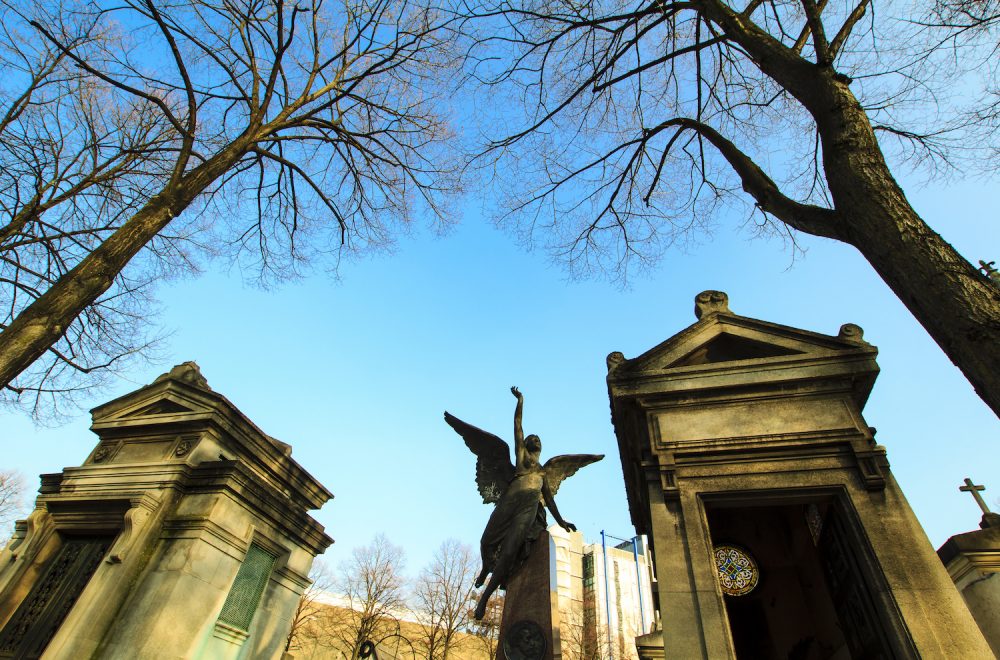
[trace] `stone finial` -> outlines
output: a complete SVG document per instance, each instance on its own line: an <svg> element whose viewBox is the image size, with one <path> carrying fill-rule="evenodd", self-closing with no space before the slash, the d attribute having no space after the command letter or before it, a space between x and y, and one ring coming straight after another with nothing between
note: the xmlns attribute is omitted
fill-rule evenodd
<svg viewBox="0 0 1000 660"><path fill-rule="evenodd" d="M863 337L863 329L858 325L851 323L847 323L841 326L838 336L839 339L853 343L862 344L866 343Z"/></svg>
<svg viewBox="0 0 1000 660"><path fill-rule="evenodd" d="M979 270L990 280L996 284L1000 285L1000 272L994 267L996 262L994 261L986 262L983 260L979 260L980 265Z"/></svg>
<svg viewBox="0 0 1000 660"><path fill-rule="evenodd" d="M625 361L625 358L622 352L615 351L610 353L609 353L606 359L608 372L613 372L621 363Z"/></svg>
<svg viewBox="0 0 1000 660"><path fill-rule="evenodd" d="M187 361L179 365L174 366L170 371L157 377L153 383L158 383L167 380L176 380L200 389L211 390L207 381L201 373L199 367L195 361Z"/></svg>
<svg viewBox="0 0 1000 660"><path fill-rule="evenodd" d="M728 296L725 292L713 290L707 290L698 294L695 298L695 315L699 320L705 315L711 313L731 313L728 304Z"/></svg>

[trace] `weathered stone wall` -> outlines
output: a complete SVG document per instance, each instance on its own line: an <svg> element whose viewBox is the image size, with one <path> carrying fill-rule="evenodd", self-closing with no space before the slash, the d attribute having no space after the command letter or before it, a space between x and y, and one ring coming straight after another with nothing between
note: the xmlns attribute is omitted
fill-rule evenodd
<svg viewBox="0 0 1000 660"><path fill-rule="evenodd" d="M735 658L734 642L714 560L708 512L712 507L738 508L816 504L841 526L865 599L871 601L870 629L894 658L992 657L988 647L891 474L884 446L879 445L861 413L878 371L875 347L866 342L859 327L847 323L835 337L734 315L722 292L706 292L697 298L698 322L631 361L618 352L608 356L608 388L631 513L637 532L649 535L657 573L665 658L682 660ZM791 651L778 649L776 658Z"/></svg>
<svg viewBox="0 0 1000 660"><path fill-rule="evenodd" d="M309 582L307 576L314 558L333 542L308 514L333 496L292 459L290 447L263 433L226 399L211 390L195 364L186 362L142 389L94 409L92 428L101 439L84 464L43 478L36 508L0 556L0 632L15 618L26 631L49 615L44 594L31 596L34 619L25 615L30 607L22 605L68 538L91 535L109 539L110 546L75 602L65 599L66 615L44 650L46 660L87 658L280 658L298 599ZM269 571L256 577L261 597L246 596L243 611L250 621L235 627L218 620L251 545L273 558Z"/></svg>

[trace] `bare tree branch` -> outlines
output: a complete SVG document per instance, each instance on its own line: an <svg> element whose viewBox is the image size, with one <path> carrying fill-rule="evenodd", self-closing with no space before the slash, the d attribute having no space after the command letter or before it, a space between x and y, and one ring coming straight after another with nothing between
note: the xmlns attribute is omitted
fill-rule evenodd
<svg viewBox="0 0 1000 660"><path fill-rule="evenodd" d="M11 69L21 66L11 103L0 110L7 123L0 133L0 176L9 182L0 204L0 306L0 386L10 405L25 405L25 392L63 391L62 382L86 383L119 361L101 347L122 348L121 355L139 355L148 342L126 343L149 318L132 311L148 303L152 285L164 273L185 273L206 257L224 253L266 281L288 278L309 261L390 244L393 227L423 216L438 226L450 220L450 201L459 189L457 153L452 145L445 86L456 66L449 15L424 0L376 0L361 3L309 1L292 5L276 0L243 5L221 0L132 0L67 7L45 0L34 14L12 12L23 28L16 33L4 23ZM24 46L27 35L33 36L37 55Z"/></svg>
<svg viewBox="0 0 1000 660"><path fill-rule="evenodd" d="M792 237L799 231L848 243L858 249L996 413L1000 415L1000 376L992 364L1000 363L1000 292L921 218L897 183L892 169L912 163L952 167L962 150L979 156L1000 154L995 138L1000 120L993 17L996 3L940 0L937 23L913 21L915 9L897 2L870 12L868 0L733 3L726 0L692 0L680 3L531 0L468 0L461 12L471 34L467 47L469 79L484 93L509 100L485 120L499 129L488 133L478 161L502 191L496 219L519 232L526 244L541 242L574 273L603 272L623 279L632 268L653 264L671 245L690 239L726 205L744 209L750 225ZM977 76L985 70L983 94L968 105L953 102L954 76Z"/></svg>

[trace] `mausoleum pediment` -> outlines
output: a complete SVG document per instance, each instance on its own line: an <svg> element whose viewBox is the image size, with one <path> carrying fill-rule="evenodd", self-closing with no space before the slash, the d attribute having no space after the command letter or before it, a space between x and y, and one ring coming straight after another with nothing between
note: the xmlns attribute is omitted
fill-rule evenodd
<svg viewBox="0 0 1000 660"><path fill-rule="evenodd" d="M102 438L102 443L92 456L92 463L147 462L165 452L189 462L225 460L242 460L252 467L258 479L265 481L274 478L275 471L292 470L296 479L311 479L291 458L291 446L265 433L225 397L211 389L195 362L186 362L176 366L147 385L92 410L92 430Z"/></svg>
<svg viewBox="0 0 1000 660"><path fill-rule="evenodd" d="M122 415L121 418L135 418L167 414L182 414L196 412L192 407L185 405L166 397L147 405Z"/></svg>
<svg viewBox="0 0 1000 660"><path fill-rule="evenodd" d="M776 357L780 356L802 354L802 351L724 331L673 363L669 364L667 368L743 360Z"/></svg>
<svg viewBox="0 0 1000 660"><path fill-rule="evenodd" d="M188 416L209 414L217 410L224 398L213 392L194 363L184 363L159 377L149 385L96 408L91 413L95 424L114 422L139 422L145 418L160 420L174 416Z"/></svg>
<svg viewBox="0 0 1000 660"><path fill-rule="evenodd" d="M818 333L732 314L728 308L728 299L723 292L705 292L698 299L713 294L706 306L699 305L697 311L699 318L697 322L649 351L632 359L625 359L621 353L612 353L608 358L609 372L616 374L660 373L727 365L737 369L740 363L757 366L765 362L790 362L855 353L875 354L877 349L863 340L861 327L846 323L836 336Z"/></svg>

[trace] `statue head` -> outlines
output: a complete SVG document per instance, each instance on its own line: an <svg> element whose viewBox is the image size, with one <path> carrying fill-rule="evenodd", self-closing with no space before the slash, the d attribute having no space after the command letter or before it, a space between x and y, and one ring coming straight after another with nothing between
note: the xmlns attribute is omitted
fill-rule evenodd
<svg viewBox="0 0 1000 660"><path fill-rule="evenodd" d="M539 453L541 450L541 442L539 436L532 434L525 437L525 448L530 452L535 453Z"/></svg>

